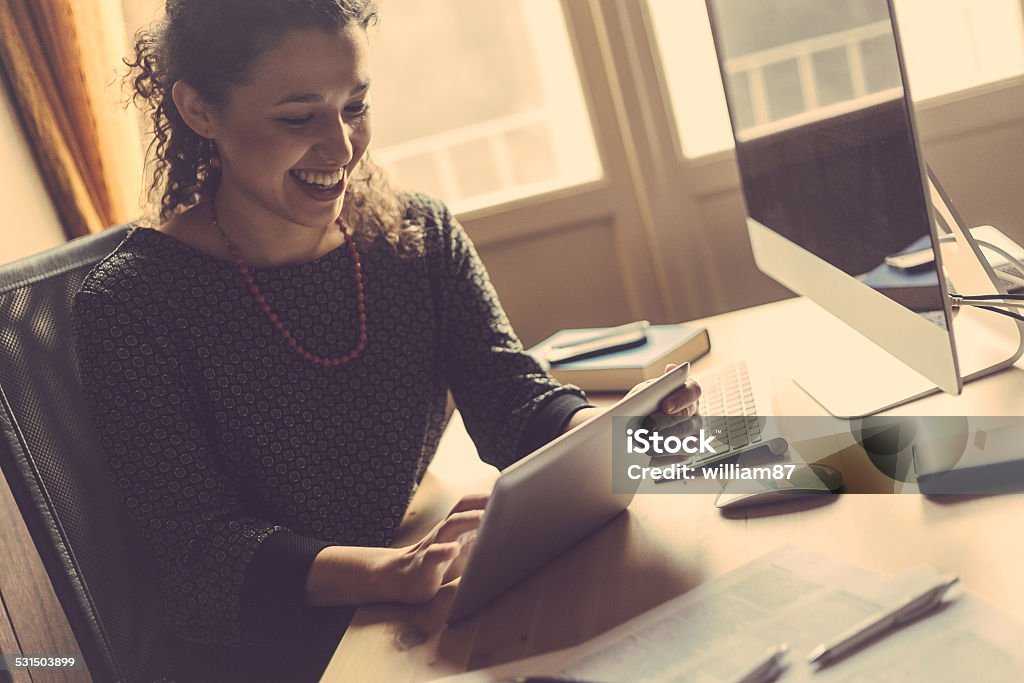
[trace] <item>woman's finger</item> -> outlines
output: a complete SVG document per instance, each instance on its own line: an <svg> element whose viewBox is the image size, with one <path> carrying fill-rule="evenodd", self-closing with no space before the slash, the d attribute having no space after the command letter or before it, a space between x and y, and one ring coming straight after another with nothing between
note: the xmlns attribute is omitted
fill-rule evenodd
<svg viewBox="0 0 1024 683"><path fill-rule="evenodd" d="M679 438L684 438L688 436L697 435L703 426L703 419L697 415L681 419L677 422L661 432L662 436L675 436Z"/></svg>
<svg viewBox="0 0 1024 683"><path fill-rule="evenodd" d="M471 510L453 514L439 524L432 543L446 543L455 541L464 534L476 530L479 526L483 514L483 510Z"/></svg>
<svg viewBox="0 0 1024 683"><path fill-rule="evenodd" d="M446 561L450 561L456 557L460 551L462 546L458 543L454 542L435 543L428 547L423 553L424 562L433 564Z"/></svg>
<svg viewBox="0 0 1024 683"><path fill-rule="evenodd" d="M661 402L661 411L670 415L691 415L696 412L696 405L699 400L701 393L701 388L694 380L687 380L683 387L677 391L672 393Z"/></svg>
<svg viewBox="0 0 1024 683"><path fill-rule="evenodd" d="M489 493L479 493L463 496L450 511L449 515L459 512L470 510L480 510L484 509L489 499Z"/></svg>
<svg viewBox="0 0 1024 683"><path fill-rule="evenodd" d="M462 537L459 542L461 549L457 557L451 563L448 567L442 579L442 584L447 583L461 576L472 552L476 538L476 534L470 534Z"/></svg>

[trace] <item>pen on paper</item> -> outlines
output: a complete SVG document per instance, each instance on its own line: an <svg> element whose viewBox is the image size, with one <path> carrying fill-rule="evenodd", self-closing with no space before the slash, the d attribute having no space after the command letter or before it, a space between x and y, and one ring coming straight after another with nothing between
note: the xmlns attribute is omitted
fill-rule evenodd
<svg viewBox="0 0 1024 683"><path fill-rule="evenodd" d="M737 683L768 683L776 678L784 669L783 659L788 651L788 644L782 643L771 648L765 653L765 657L734 682Z"/></svg>
<svg viewBox="0 0 1024 683"><path fill-rule="evenodd" d="M957 577L944 577L940 583L906 598L896 605L866 619L846 631L829 642L820 644L809 653L807 662L824 665L844 656L872 639L885 633L898 626L928 613L938 606L946 592L958 581Z"/></svg>

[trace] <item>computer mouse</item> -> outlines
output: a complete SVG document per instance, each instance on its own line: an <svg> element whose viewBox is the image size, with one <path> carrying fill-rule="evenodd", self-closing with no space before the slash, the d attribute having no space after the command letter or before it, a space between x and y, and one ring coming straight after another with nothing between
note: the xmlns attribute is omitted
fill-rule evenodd
<svg viewBox="0 0 1024 683"><path fill-rule="evenodd" d="M772 455L780 457L787 453L789 446L788 441L781 437L776 437L769 440L767 443L768 448Z"/></svg>
<svg viewBox="0 0 1024 683"><path fill-rule="evenodd" d="M843 479L841 472L831 466L820 464L796 465L791 475L785 478L760 480L755 483L756 489L751 490L752 481L742 481L730 491L728 486L716 497L715 506L723 510L731 510L751 506L773 504L790 501L800 497L834 495L842 487Z"/></svg>

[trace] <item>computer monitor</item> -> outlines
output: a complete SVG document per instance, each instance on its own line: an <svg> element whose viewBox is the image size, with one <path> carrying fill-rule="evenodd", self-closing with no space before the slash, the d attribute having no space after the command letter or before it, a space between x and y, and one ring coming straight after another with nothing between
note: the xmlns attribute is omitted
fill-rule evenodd
<svg viewBox="0 0 1024 683"><path fill-rule="evenodd" d="M950 279L962 294L1005 292L935 178L928 173L922 159L891 0L706 0L731 119L753 253L758 268L790 289L815 301L825 312L793 335L807 350L804 366L794 379L834 416L864 416L942 389L954 395L962 390L963 382L1012 364L1022 353L1020 326L1015 321L975 309L953 310L949 294Z"/></svg>

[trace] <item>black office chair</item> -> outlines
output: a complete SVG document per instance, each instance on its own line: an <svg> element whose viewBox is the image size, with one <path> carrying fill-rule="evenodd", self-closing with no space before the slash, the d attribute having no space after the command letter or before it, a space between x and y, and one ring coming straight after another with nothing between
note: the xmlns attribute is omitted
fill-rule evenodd
<svg viewBox="0 0 1024 683"><path fill-rule="evenodd" d="M113 250L128 232L123 226L67 244L0 269L0 464L93 677L99 683L110 681L145 682L170 678L166 639L154 561L142 548L137 532L122 510L86 409L74 352L71 307L73 295L96 262Z"/></svg>

